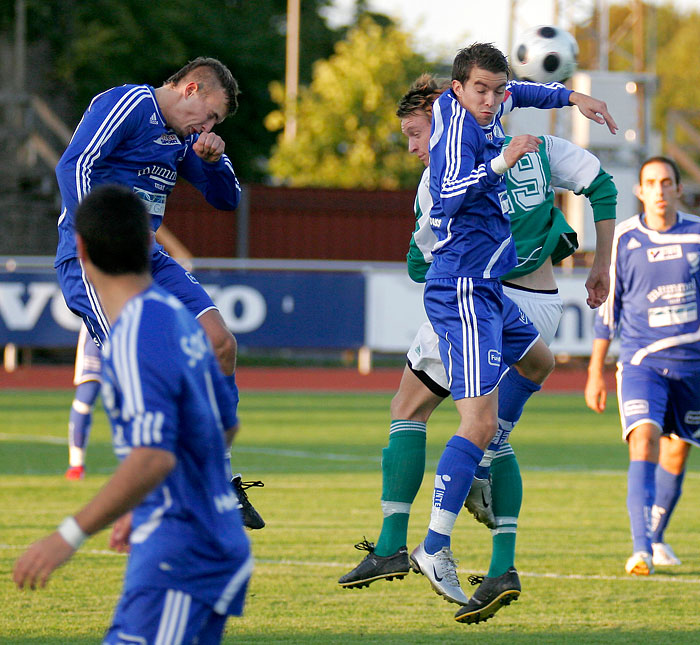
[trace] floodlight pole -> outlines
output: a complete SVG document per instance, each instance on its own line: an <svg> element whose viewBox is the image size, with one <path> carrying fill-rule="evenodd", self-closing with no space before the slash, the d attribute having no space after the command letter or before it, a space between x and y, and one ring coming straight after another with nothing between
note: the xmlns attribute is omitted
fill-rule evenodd
<svg viewBox="0 0 700 645"><path fill-rule="evenodd" d="M300 0L288 0L287 7L286 59L285 84L285 113L284 140L288 142L293 141L296 135L297 121L296 122L297 110L299 53Z"/></svg>

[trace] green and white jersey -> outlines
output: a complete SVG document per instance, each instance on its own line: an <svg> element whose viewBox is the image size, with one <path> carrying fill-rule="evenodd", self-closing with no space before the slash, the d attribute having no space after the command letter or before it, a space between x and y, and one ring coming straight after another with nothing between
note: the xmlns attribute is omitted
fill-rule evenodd
<svg viewBox="0 0 700 645"><path fill-rule="evenodd" d="M505 174L510 205L511 228L518 258L516 267L501 279L507 280L533 273L550 256L554 265L574 253L578 246L577 235L566 221L562 212L554 206L554 188L561 188L586 195L592 206L595 220L614 219L617 191L610 175L601 169L599 160L589 152L563 139L549 135L540 137L543 141L538 152L525 155ZM415 202L416 228L413 234L407 258L409 275L415 282L424 282L428 266L432 259L431 251L436 240L429 224L429 214L432 203L428 189L429 172L427 168L422 176ZM503 147L508 145L512 137L507 137Z"/></svg>

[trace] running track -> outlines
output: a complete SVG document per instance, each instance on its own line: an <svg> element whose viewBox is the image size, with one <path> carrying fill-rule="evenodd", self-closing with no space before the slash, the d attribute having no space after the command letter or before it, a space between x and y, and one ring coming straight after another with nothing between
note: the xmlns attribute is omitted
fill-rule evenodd
<svg viewBox="0 0 700 645"><path fill-rule="evenodd" d="M394 392L398 387L402 370L397 368L384 368L373 370L369 375L362 375L354 368L270 368L240 367L237 371L237 382L241 390L300 391L375 391ZM5 372L0 366L0 389L72 389L73 366L35 366L33 367L21 367L12 373ZM544 384L543 392L583 392L586 378L585 370L568 368L559 366ZM615 391L614 372L606 372L606 378L609 390Z"/></svg>

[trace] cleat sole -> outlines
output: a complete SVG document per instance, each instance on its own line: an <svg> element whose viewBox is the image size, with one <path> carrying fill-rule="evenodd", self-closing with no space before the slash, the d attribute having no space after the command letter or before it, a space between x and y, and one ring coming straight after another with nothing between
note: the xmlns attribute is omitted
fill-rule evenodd
<svg viewBox="0 0 700 645"><path fill-rule="evenodd" d="M497 611L504 606L510 605L512 602L517 601L521 592L517 590L508 590L503 592L496 598L487 605L470 613L464 613L455 617L455 621L466 624L476 624L481 622L485 622L494 616Z"/></svg>
<svg viewBox="0 0 700 645"><path fill-rule="evenodd" d="M372 583L383 579L388 581L399 580L403 579L408 573L408 571L404 572L379 575L373 578L348 582L344 583L339 583L340 587L348 589L368 587Z"/></svg>

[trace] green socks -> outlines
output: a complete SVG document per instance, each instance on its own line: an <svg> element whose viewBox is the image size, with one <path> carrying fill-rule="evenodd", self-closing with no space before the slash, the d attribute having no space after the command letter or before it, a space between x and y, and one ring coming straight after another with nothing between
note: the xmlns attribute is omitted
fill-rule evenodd
<svg viewBox="0 0 700 645"><path fill-rule="evenodd" d="M517 523L523 496L522 481L517 460L510 447L506 444L507 453L503 455L499 453L492 463L491 469L492 477L492 492L493 508L497 523L497 528L492 531L492 558L487 577L496 577L505 573L509 567L514 566Z"/></svg>
<svg viewBox="0 0 700 645"><path fill-rule="evenodd" d="M406 546L408 522L411 506L421 485L425 469L426 423L406 420L392 420L390 427L389 444L382 452L382 466L383 484L381 502L384 518L381 532L374 551L378 556L385 557L393 554L402 546Z"/></svg>

